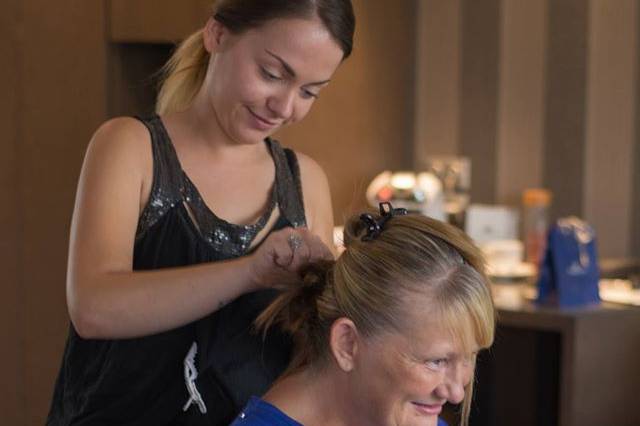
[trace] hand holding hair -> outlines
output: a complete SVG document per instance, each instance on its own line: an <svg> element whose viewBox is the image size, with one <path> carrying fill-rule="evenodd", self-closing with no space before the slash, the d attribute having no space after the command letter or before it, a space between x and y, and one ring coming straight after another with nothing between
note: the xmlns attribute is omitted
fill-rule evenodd
<svg viewBox="0 0 640 426"><path fill-rule="evenodd" d="M333 255L330 249L323 243L321 239L306 228L286 228L271 234L251 256L251 263L253 282L257 288L285 287L299 281L301 271L308 265L323 260L334 260Z"/></svg>

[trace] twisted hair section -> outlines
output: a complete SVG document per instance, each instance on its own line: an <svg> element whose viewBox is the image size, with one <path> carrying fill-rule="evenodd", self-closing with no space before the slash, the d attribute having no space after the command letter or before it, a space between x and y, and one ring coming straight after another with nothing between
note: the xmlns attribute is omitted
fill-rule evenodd
<svg viewBox="0 0 640 426"><path fill-rule="evenodd" d="M270 304L256 319L256 327L266 333L270 327L277 326L292 336L294 344L294 352L287 372L293 372L305 366L312 365L318 362L319 358L326 354L326 343L331 322L337 318L339 313L332 304L333 278L334 261L323 261L309 265L301 274L301 280L299 284L285 291Z"/></svg>

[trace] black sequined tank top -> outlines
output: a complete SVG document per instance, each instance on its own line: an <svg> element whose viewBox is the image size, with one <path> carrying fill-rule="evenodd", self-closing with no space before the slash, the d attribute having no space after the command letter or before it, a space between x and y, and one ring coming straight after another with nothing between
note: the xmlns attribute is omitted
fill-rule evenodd
<svg viewBox="0 0 640 426"><path fill-rule="evenodd" d="M203 319L169 331L141 338L110 340L82 339L71 324L60 371L57 379L47 425L228 425L251 396L263 394L288 363L291 345L288 337L274 330L264 339L252 330L253 321L276 295L274 290L264 290L244 295ZM250 253L252 241L265 225L277 206L280 215L273 229L306 226L298 165L294 152L283 148L275 140L265 139L276 169L269 206L256 223L246 226L236 225L219 218L206 206L197 189L183 170L162 120L157 115L141 120L150 131L153 156L153 182L149 200L139 219L134 248L133 270L142 270L184 266L235 258Z"/></svg>

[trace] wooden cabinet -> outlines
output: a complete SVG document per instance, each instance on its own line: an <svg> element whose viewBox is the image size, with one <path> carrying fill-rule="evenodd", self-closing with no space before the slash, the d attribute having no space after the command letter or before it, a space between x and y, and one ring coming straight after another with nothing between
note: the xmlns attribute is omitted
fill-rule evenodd
<svg viewBox="0 0 640 426"><path fill-rule="evenodd" d="M477 394L471 420L471 426L533 425L558 426L599 426L603 425L632 426L640 424L640 412L637 408L640 396L640 309L609 304L605 304L599 307L567 310L544 308L528 305L516 310L500 309L495 345L478 360Z"/></svg>

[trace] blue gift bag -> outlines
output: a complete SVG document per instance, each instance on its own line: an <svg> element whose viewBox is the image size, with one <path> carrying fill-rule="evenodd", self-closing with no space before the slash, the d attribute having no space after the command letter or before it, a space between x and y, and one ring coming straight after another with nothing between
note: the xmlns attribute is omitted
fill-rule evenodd
<svg viewBox="0 0 640 426"><path fill-rule="evenodd" d="M551 228L548 234L547 246L543 261L540 267L538 283L538 303L558 305L562 307L573 307L600 303L598 287L599 281L599 272L595 233L592 227L585 222L575 217L568 217L557 221Z"/></svg>

